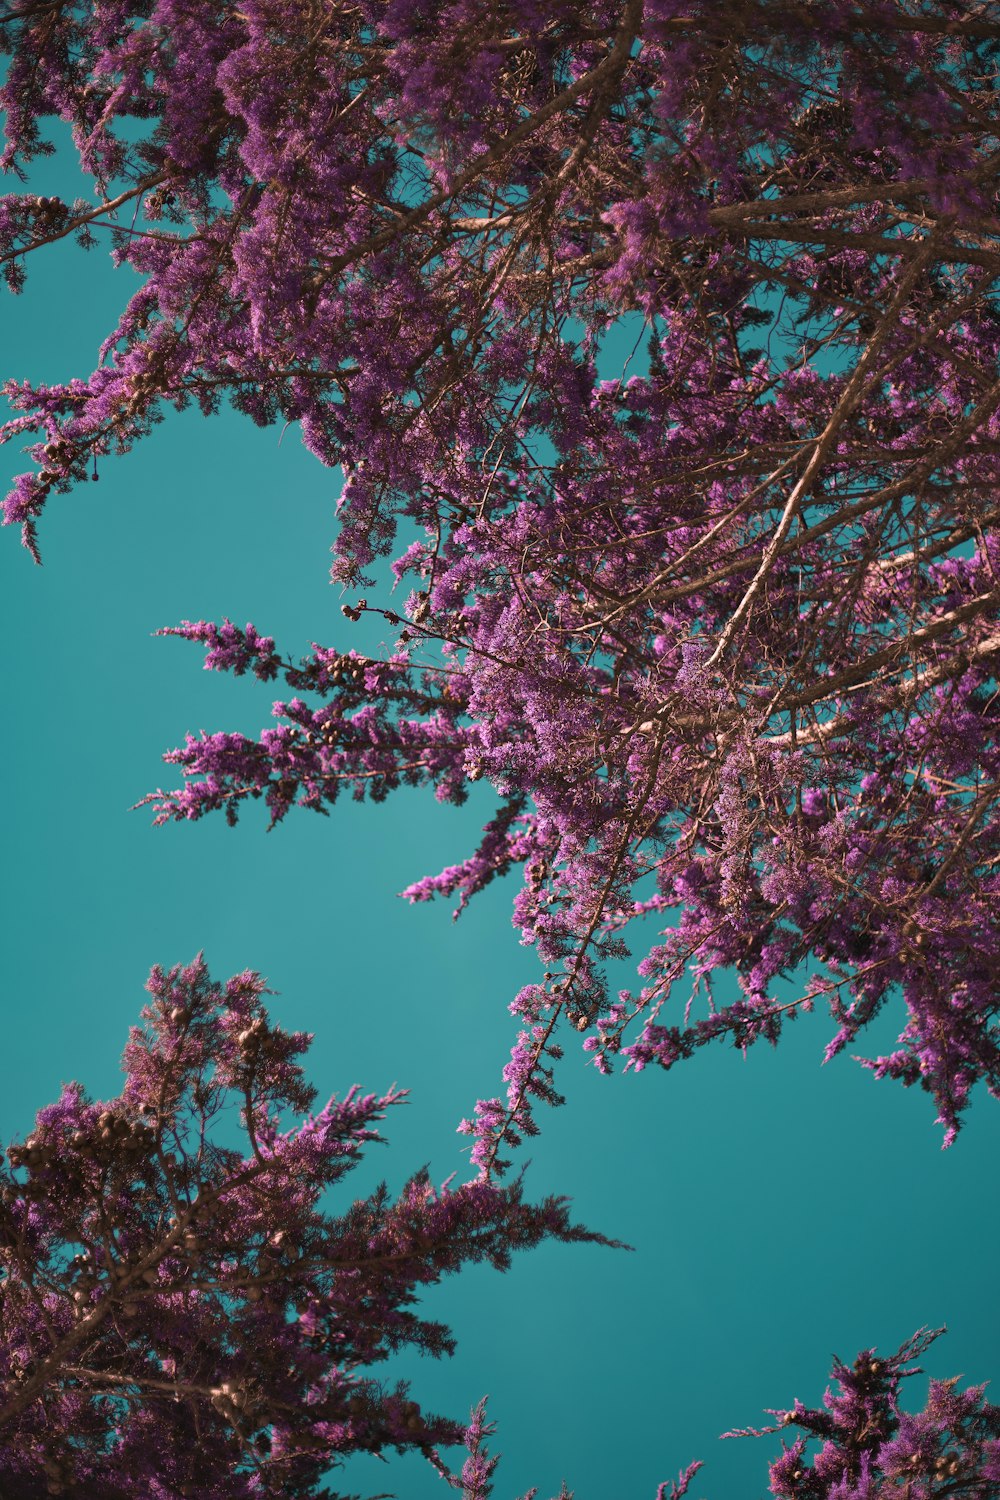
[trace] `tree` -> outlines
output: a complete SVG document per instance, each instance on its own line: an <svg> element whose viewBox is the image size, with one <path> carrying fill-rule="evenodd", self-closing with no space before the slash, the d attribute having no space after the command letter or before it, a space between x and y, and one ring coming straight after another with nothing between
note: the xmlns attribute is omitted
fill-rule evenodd
<svg viewBox="0 0 1000 1500"><path fill-rule="evenodd" d="M998 1092L998 577L997 63L1000 27L990 7L935 0L662 0L547 5L440 0L318 5L292 0L184 7L171 0L19 1L4 16L8 168L45 151L44 118L67 121L97 201L7 195L0 206L0 252L15 291L28 254L74 233L87 246L107 230L116 257L144 276L88 381L7 391L20 410L5 436L36 434L35 462L6 503L34 553L42 506L144 435L166 405L232 403L259 423L297 422L311 451L345 473L333 577L351 588L384 588L383 556L416 585L403 611L350 595L347 617L378 608L391 634L381 659L330 648L296 666L251 629L197 622L179 629L210 646L210 665L286 677L296 696L260 740L213 734L172 754L188 785L158 795L159 816L192 818L264 795L276 821L296 802L322 812L343 785L373 799L413 782L457 802L480 776L494 782L501 805L471 858L410 888L410 899L470 894L517 865L526 873L513 912L549 975L516 997L522 1029L506 1072L508 1094L479 1108L475 1158L487 1173L533 1124L531 1100L553 1099L558 1030L575 1027L599 1067L667 1067L719 1036L746 1048L822 997L835 1023L828 1055L848 1047L899 990L906 1006L898 1048L866 1066L933 1095L950 1143L976 1081ZM629 928L645 944L640 990L609 997L600 962L623 953ZM730 969L743 992L735 1004L711 1004L711 976ZM816 966L798 1001L778 1003L775 981ZM650 913L670 922L650 947L637 921Z"/></svg>
<svg viewBox="0 0 1000 1500"><path fill-rule="evenodd" d="M186 786L154 794L158 818L195 818L264 797L274 823L295 804L325 812L342 787L377 800L406 783L458 802L485 776L501 803L470 858L409 888L411 900L471 895L521 865L515 919L548 968L514 1003L524 1025L506 1072L507 1098L482 1102L470 1124L481 1181L436 1193L423 1176L332 1217L320 1206L395 1098L348 1097L288 1132L276 1112L310 1105L296 1061L306 1041L269 1025L254 975L212 987L201 965L152 976L154 1005L126 1053L126 1090L101 1106L72 1086L11 1155L0 1198L4 1256L0 1477L18 1493L147 1494L153 1482L204 1495L315 1493L325 1468L352 1450L465 1442L467 1500L490 1492L485 1408L465 1428L379 1386L365 1371L400 1341L445 1353L449 1334L410 1312L415 1288L476 1257L497 1261L540 1238L591 1239L552 1201L535 1210L495 1182L540 1098L554 1101L559 1028L577 1029L599 1068L670 1066L710 1040L777 1041L784 1021L823 997L836 1024L829 1054L850 1046L899 989L907 1011L898 1049L868 1066L933 1095L950 1142L976 1081L1000 1091L996 656L998 652L997 20L989 7L936 0L664 0L538 6L525 0L255 0L187 6L172 0L12 0L4 15L6 168L19 173L43 152L48 118L67 123L95 198L0 198L0 255L12 291L22 290L27 256L60 239L110 236L114 255L144 277L86 381L7 388L34 463L5 505L37 561L41 511L143 437L167 405L232 403L258 423L295 422L318 459L345 472L334 572L349 622L374 611L392 636L379 659L332 647L296 663L251 626L187 621L169 631L205 644L210 667L285 681L293 695L260 739L210 734L172 753ZM796 1403L779 1422L804 1433L771 1469L772 1493L821 1500L990 1496L1000 1483L998 1408L938 1381L918 1417L900 1409L899 1384L926 1335L885 1360L865 1350L819 1412ZM667 925L638 965L643 988L610 996L600 969L650 917ZM202 1131L227 1093L244 1102L240 1149ZM385 596L386 560L416 587L398 611ZM743 989L737 1003L712 1004L712 976L731 969ZM799 1001L780 1003L773 986L816 963Z"/></svg>
<svg viewBox="0 0 1000 1500"><path fill-rule="evenodd" d="M370 1372L392 1352L410 1345L438 1358L452 1351L451 1332L414 1311L418 1291L466 1265L486 1260L503 1271L513 1253L550 1239L617 1244L571 1223L564 1199L526 1204L520 1182L504 1189L482 1182L437 1189L418 1171L394 1200L384 1186L334 1213L328 1203L402 1093L363 1095L356 1088L295 1123L316 1097L297 1062L311 1039L272 1024L262 1003L263 983L250 971L216 985L200 958L187 967L152 971L143 1028L134 1027L123 1057L125 1087L116 1099L93 1103L77 1083L39 1113L32 1135L9 1148L0 1179L0 1493L21 1500L64 1494L103 1500L156 1495L216 1500L327 1495L322 1476L352 1453L417 1450L445 1472L436 1448L463 1441L465 1424L425 1411L402 1383L383 1387Z"/></svg>

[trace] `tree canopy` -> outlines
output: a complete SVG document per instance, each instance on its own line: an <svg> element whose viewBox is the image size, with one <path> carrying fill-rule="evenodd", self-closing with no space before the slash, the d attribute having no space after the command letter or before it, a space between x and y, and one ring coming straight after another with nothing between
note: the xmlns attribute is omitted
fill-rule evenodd
<svg viewBox="0 0 1000 1500"><path fill-rule="evenodd" d="M102 1500L135 1495L228 1499L324 1495L323 1478L352 1453L415 1449L444 1471L437 1448L463 1442L466 1424L424 1411L403 1383L384 1387L369 1371L407 1344L439 1358L454 1348L449 1329L414 1312L417 1291L477 1260L507 1268L512 1253L553 1237L567 1242L603 1239L572 1224L562 1200L525 1204L520 1183L503 1190L483 1181L438 1189L418 1172L394 1200L384 1185L332 1215L326 1207L402 1092L365 1096L355 1089L308 1114L315 1095L297 1061L311 1039L270 1023L259 976L245 971L219 986L199 958L188 966L152 971L143 1027L134 1027L123 1057L125 1085L118 1098L94 1103L77 1083L39 1113L33 1134L11 1147L0 1177L0 1484L4 1495L78 1494Z"/></svg>
<svg viewBox="0 0 1000 1500"><path fill-rule="evenodd" d="M25 4L5 16L8 169L46 150L46 116L67 120L96 202L8 194L0 205L0 253L16 291L29 253L74 233L86 245L103 235L143 278L88 380L7 390L21 411L5 436L37 435L36 464L6 501L33 551L42 506L141 438L167 405L232 403L259 423L294 422L321 462L344 469L333 577L353 589L344 612L380 609L391 632L381 659L325 648L299 667L230 622L184 624L219 667L285 677L296 695L260 740L213 734L174 752L187 784L158 797L159 816L192 818L263 795L275 820L295 804L323 811L343 787L375 799L410 781L455 801L481 776L497 787L500 808L471 858L412 887L411 899L470 894L516 865L525 871L514 917L552 977L522 991L507 1098L482 1105L474 1125L483 1169L532 1124L531 1096L556 1097L550 1071L559 1024L578 1029L598 1066L669 1066L709 1039L774 1040L796 1006L774 1002L775 979L815 965L801 1002L822 998L834 1020L830 1054L850 1045L897 990L907 1007L897 1049L868 1065L932 1093L949 1141L976 1080L997 1090L997 602L996 61L1000 31L990 8L896 0L592 5L165 3ZM609 997L600 967L650 911L670 921L640 963L641 988ZM688 1016L689 1003L724 968L738 975L741 999ZM626 329L635 348L609 378L601 358ZM411 594L393 610L380 557Z"/></svg>
<svg viewBox="0 0 1000 1500"><path fill-rule="evenodd" d="M559 1102L555 1067L571 1031L601 1071L670 1068L710 1041L778 1043L784 1023L821 1002L832 1018L827 1057L854 1046L881 1011L899 1009L898 1044L864 1065L931 1096L949 1145L977 1083L1000 1095L1000 693L1000 475L999 20L994 6L955 0L500 0L11 0L0 18L6 170L24 183L0 198L0 265L20 293L34 256L56 241L105 242L141 279L88 374L61 384L10 382L4 440L26 442L32 464L6 499L5 516L40 562L40 518L144 437L169 408L233 406L259 424L295 424L320 463L343 472L331 576L345 589L343 640L297 661L251 624L185 620L166 629L206 647L208 666L288 687L271 729L195 736L168 754L184 785L150 793L157 820L194 820L263 799L274 825L296 806L325 813L341 792L378 801L405 784L457 803L485 779L498 807L469 858L410 886L410 900L469 899L500 875L520 871L513 919L542 966L510 1005L519 1027L500 1096L479 1101L465 1123L480 1181L442 1197L417 1177L400 1201L364 1205L367 1260L405 1219L422 1239L378 1304L350 1304L330 1333L374 1358L386 1339L447 1340L402 1311L415 1284L464 1260L572 1229L559 1206L535 1212L497 1183L543 1102ZM323 1406L325 1457L364 1444L468 1440L467 1494L485 1496L491 1471L482 1407L467 1430L308 1358L313 1330L268 1304L269 1288L333 1309L341 1280L322 1280L358 1223L321 1218L312 1193L337 1176L389 1102L351 1097L288 1136L273 1133L271 1103L307 1108L291 1040L269 1031L252 978L218 992L197 967L152 981L200 997L157 1012L130 1045L126 1094L102 1107L72 1089L43 1115L5 1180L7 1420L22 1434L8 1482L63 1492L65 1455L45 1448L45 1416L123 1466L161 1442L165 1422L199 1432L254 1495L271 1463L250 1440L257 1415L302 1493L317 1482L303 1403ZM922 1418L900 1414L897 1381L920 1340L887 1362L865 1353L822 1413L792 1409L804 1435L772 1471L773 1493L821 1500L991 1494L997 1485L996 1409L939 1383ZM190 1119L203 1117L218 1087L242 1090L249 1151L164 1145L182 1095L149 1098L132 1076L184 1066ZM31 162L50 151L59 120L94 191L70 201L31 192ZM286 1369L265 1398L243 1380L239 1342L269 1316ZM148 1380L143 1362L176 1323L203 1366ZM239 1264L185 1258L233 1201ZM262 1218L290 1211L300 1259L271 1274ZM256 1202L281 1154L301 1155L301 1195ZM350 646L350 625L377 615L385 648L371 656ZM604 966L639 947L636 984L612 993ZM115 1386L172 1398L134 1409ZM98 1364L67 1365L93 1339Z"/></svg>

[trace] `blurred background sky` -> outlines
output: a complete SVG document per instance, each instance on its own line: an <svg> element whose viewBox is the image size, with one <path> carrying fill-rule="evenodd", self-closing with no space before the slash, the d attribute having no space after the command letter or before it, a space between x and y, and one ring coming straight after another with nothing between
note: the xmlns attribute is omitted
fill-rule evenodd
<svg viewBox="0 0 1000 1500"><path fill-rule="evenodd" d="M64 1081L78 1078L95 1097L119 1091L119 1056L153 962L171 966L203 949L214 978L255 967L279 993L270 1004L282 1024L316 1033L306 1070L324 1098L357 1082L374 1091L396 1082L412 1091L347 1191L352 1198L383 1176L395 1187L424 1162L437 1180L467 1173L466 1141L454 1129L479 1096L496 1093L514 1030L506 1003L540 967L509 924L513 881L496 883L453 925L448 904L411 907L395 894L411 881L465 856L494 805L486 786L462 809L438 806L430 793L403 789L379 807L343 801L327 819L299 811L270 834L259 804L231 831L220 818L154 830L148 809L128 810L146 791L178 782L158 758L190 729L260 731L281 689L203 671L201 648L151 633L186 617L251 621L296 657L311 643L374 650L379 628L346 623L327 575L339 480L302 449L296 431L261 431L231 412L211 420L173 412L133 456L103 461L100 482L54 500L40 530L44 567L36 569L11 528L1 534L5 778L0 1139L23 1132ZM995 1286L1000 1106L980 1092L956 1147L945 1153L928 1098L873 1079L848 1058L820 1067L831 1024L817 1014L796 1022L777 1051L708 1050L673 1072L599 1078L573 1042L560 1071L568 1107L541 1113L542 1135L527 1148L529 1194L568 1193L582 1222L634 1245L634 1252L554 1245L520 1258L507 1275L476 1267L427 1294L424 1312L452 1324L459 1353L444 1363L399 1358L384 1373L412 1377L422 1402L459 1416L486 1392L499 1430L498 1500L567 1483L579 1500L652 1500L656 1484L697 1456L706 1461L691 1493L706 1500L752 1500L767 1493L766 1466L778 1438L717 1443L722 1430L765 1423L764 1408L820 1399L833 1351L848 1359L872 1343L888 1353L923 1323L951 1329L924 1360L930 1374L1000 1378L1000 1321ZM137 282L130 271L113 271L107 251L56 247L29 258L26 294L0 300L1 376L49 381L90 374L100 341ZM446 1486L420 1459L354 1459L340 1481L345 1490L444 1500ZM43 195L78 191L63 160L39 163L31 187ZM0 453L5 477L28 466L14 447ZM902 1022L897 1011L869 1050L891 1041Z"/></svg>

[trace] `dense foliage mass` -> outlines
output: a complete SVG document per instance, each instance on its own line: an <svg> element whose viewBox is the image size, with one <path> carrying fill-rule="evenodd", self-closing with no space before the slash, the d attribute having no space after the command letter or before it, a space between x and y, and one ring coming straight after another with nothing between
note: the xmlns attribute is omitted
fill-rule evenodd
<svg viewBox="0 0 1000 1500"><path fill-rule="evenodd" d="M21 1497L315 1497L348 1454L466 1445L457 1488L484 1500L494 1483L485 1406L460 1424L375 1381L370 1369L404 1345L447 1354L451 1335L413 1311L418 1289L473 1260L498 1264L542 1239L593 1240L555 1199L536 1207L491 1180L533 1122L532 1100L554 1100L560 1026L579 1031L598 1068L670 1066L712 1039L777 1041L783 1021L822 997L835 1022L829 1055L848 1047L898 991L906 1008L897 1050L867 1065L933 1096L949 1142L977 1081L1000 1093L1000 693L1000 314L1000 126L997 7L958 0L348 0L12 0L0 19L7 172L23 174L61 118L94 191L71 202L19 190L0 196L0 264L18 293L29 254L69 237L110 246L143 279L86 380L6 387L16 413L0 437L27 440L33 462L5 503L37 560L42 510L143 437L168 407L233 405L260 425L293 421L321 463L344 471L333 564L348 623L376 613L389 643L377 658L339 643L296 663L251 625L186 621L170 630L207 647L207 665L289 687L261 737L211 733L170 753L186 784L151 796L161 821L264 802L272 817L423 783L455 803L485 777L500 800L477 851L406 893L468 900L497 876L524 867L514 920L547 967L511 1006L522 1027L505 1074L508 1096L479 1102L469 1130L480 1181L436 1191L423 1174L335 1213L325 1205L396 1096L348 1095L317 1113L297 1062L308 1041L269 1022L254 974L214 986L201 963L151 976L152 1003L126 1049L124 1092L101 1104L70 1085L0 1169L0 1491ZM822 1406L774 1413L792 1440L770 1469L771 1494L791 1500L988 1500L1000 1490L1000 1408L938 1380L919 1414L900 1406L901 1381L932 1334L885 1358L864 1350ZM624 955L632 932L645 942L637 992L608 993L601 962ZM712 976L730 969L739 981L736 1003L713 1003ZM813 966L792 1003L775 985ZM689 1492L695 1464L660 1499Z"/></svg>
<svg viewBox="0 0 1000 1500"><path fill-rule="evenodd" d="M0 1494L15 1500L63 1494L94 1500L321 1496L323 1476L352 1453L417 1450L441 1468L437 1446L462 1443L466 1424L425 1411L402 1383L388 1388L372 1377L372 1368L406 1346L440 1357L454 1348L449 1330L414 1311L418 1291L467 1264L484 1261L505 1270L513 1253L548 1239L612 1243L571 1224L563 1199L527 1205L519 1183L505 1190L484 1182L437 1189L419 1172L394 1200L384 1187L333 1212L328 1208L384 1114L403 1094L363 1095L355 1089L304 1117L315 1095L297 1061L311 1039L272 1024L262 1003L263 984L249 971L215 985L201 962L150 975L150 1001L124 1052L125 1085L115 1099L94 1103L76 1083L40 1112L31 1136L9 1148L0 1176Z"/></svg>
<svg viewBox="0 0 1000 1500"><path fill-rule="evenodd" d="M957 1379L931 1381L925 1407L916 1414L900 1406L900 1381L918 1370L906 1367L910 1359L924 1351L943 1330L921 1331L891 1357L881 1359L874 1350L862 1351L850 1368L835 1360L833 1372L839 1391L827 1390L822 1409L809 1409L797 1400L789 1410L772 1412L779 1426L726 1433L727 1437L768 1434L787 1427L800 1430L770 1469L771 1494L791 1500L932 1500L937 1497L962 1496L974 1500L989 1500L1000 1484L1000 1408L984 1401L984 1386L957 1391Z"/></svg>
<svg viewBox="0 0 1000 1500"><path fill-rule="evenodd" d="M835 1024L829 1054L849 1046L896 991L907 1008L897 1048L868 1066L933 1095L949 1141L976 1081L1000 1090L1000 892L997 464L1000 439L997 19L994 7L951 0L638 0L538 5L532 0L269 0L191 5L173 0L18 0L4 17L8 169L45 150L46 117L66 120L97 197L70 203L16 191L0 200L0 254L16 291L29 253L63 237L111 237L115 255L144 277L88 380L9 388L36 463L6 501L33 551L42 507L144 435L166 405L232 403L258 423L294 421L321 462L344 470L333 576L352 589L384 587L383 557L414 587L405 606L377 600L392 637L379 660L331 647L295 667L253 630L196 622L180 630L210 646L210 665L285 679L295 694L261 738L208 734L172 754L187 784L157 797L161 817L192 818L263 796L277 820L295 803L322 811L342 787L378 799L405 781L461 801L471 780L490 778L501 802L475 854L410 888L411 899L470 894L516 865L525 869L514 918L547 968L513 1003L522 1028L506 1073L508 1095L477 1106L475 1159L487 1174L532 1123L532 1098L551 1097L559 1025L578 1029L599 1068L670 1066L710 1039L773 1040L797 1003L780 1004L775 981L813 964L801 1004L823 997ZM600 966L650 912L669 924L640 961L641 989L609 996ZM737 1003L712 1006L711 975L730 968L743 991ZM376 606L350 593L348 616Z"/></svg>

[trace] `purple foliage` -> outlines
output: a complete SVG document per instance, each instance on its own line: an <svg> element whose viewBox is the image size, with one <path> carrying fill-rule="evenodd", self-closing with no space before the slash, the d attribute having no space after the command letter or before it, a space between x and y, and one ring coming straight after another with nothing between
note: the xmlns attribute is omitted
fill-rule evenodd
<svg viewBox="0 0 1000 1500"><path fill-rule="evenodd" d="M450 1330L414 1311L419 1291L470 1263L487 1261L503 1271L514 1253L548 1239L616 1244L570 1223L564 1199L526 1204L520 1182L506 1189L481 1181L437 1188L418 1172L394 1199L385 1187L335 1208L343 1180L403 1094L365 1095L355 1088L311 1114L314 1095L298 1063L311 1038L273 1025L262 1003L263 983L250 971L215 985L200 958L187 967L152 971L143 1027L134 1027L123 1057L125 1086L115 1099L93 1103L79 1084L69 1084L0 1168L0 1491L21 1500L66 1493L90 1500L322 1496L321 1479L352 1453L415 1450L444 1471L437 1449L463 1442L464 1424L425 1410L403 1384L382 1385L372 1368L407 1345L439 1358L454 1348Z"/></svg>
<svg viewBox="0 0 1000 1500"><path fill-rule="evenodd" d="M792 1409L772 1413L779 1425L726 1433L724 1437L756 1436L796 1427L800 1433L770 1467L770 1492L783 1500L942 1500L949 1495L969 1500L992 1500L1000 1485L1000 1408L984 1400L985 1386L956 1390L958 1378L930 1381L925 1407L915 1415L900 1406L901 1380L921 1372L907 1365L945 1330L920 1330L892 1356L881 1359L873 1349L861 1351L850 1368L835 1359L832 1373L839 1389L826 1391L822 1409L809 1409L796 1399Z"/></svg>
<svg viewBox="0 0 1000 1500"><path fill-rule="evenodd" d="M208 666L286 678L296 695L259 739L214 733L171 753L187 784L155 794L159 818L191 818L263 797L275 822L295 803L324 813L344 785L360 798L423 782L456 803L479 777L493 781L502 804L474 855L408 889L411 900L470 895L517 864L526 870L514 920L552 978L523 992L505 1099L485 1101L473 1123L475 1159L488 1174L533 1123L532 1102L558 1099L550 1074L560 1028L576 1028L599 1069L669 1067L712 1039L773 1042L801 1006L776 999L776 982L813 966L801 1007L822 996L834 1021L828 1055L852 1046L893 995L906 1007L897 1047L866 1066L933 1095L948 1144L977 1081L1000 1090L996 658L1000 652L996 470L1000 422L995 77L1000 25L948 2L707 0L545 5L448 0L344 7L261 0L221 11L157 0L41 5L25 0L5 20L8 166L43 152L46 115L68 121L96 200L71 204L12 193L0 203L0 256L19 290L28 253L64 236L110 234L116 257L143 277L90 380L7 390L17 409L5 436L36 435L35 470L19 478L6 507L37 555L36 521L48 498L87 478L91 461L138 441L167 405L232 403L259 423L294 421L321 462L344 467L334 578L373 588L380 557L417 585L404 612L377 606L398 637L379 661L324 647L297 668L251 629L188 623L177 631L208 645ZM601 960L625 954L631 929L643 946L635 992L608 998ZM631 316L636 357L609 380L607 347ZM711 976L730 969L743 992L736 1004L713 1006ZM668 925L652 946L635 923L657 913Z"/></svg>
<svg viewBox="0 0 1000 1500"><path fill-rule="evenodd" d="M554 1236L580 1240L558 1202L533 1209L493 1180L555 1090L561 1031L575 1030L598 1069L669 1067L717 1038L746 1049L822 999L834 1025L827 1056L853 1046L888 1003L902 1002L898 1046L865 1066L932 1095L949 1144L977 1083L1000 1095L1000 657L998 56L996 7L945 0L381 0L242 0L238 7L156 0L12 0L0 21L6 170L17 174L47 150L47 119L67 123L94 194L69 203L23 191L0 196L0 265L20 293L28 256L70 236L87 248L102 238L142 280L86 380L5 387L15 412L0 440L28 439L32 470L17 478L4 510L37 560L41 512L145 436L167 407L232 405L260 425L293 421L320 462L344 470L333 578L352 590L345 619L375 611L395 636L379 658L321 645L297 664L251 626L188 621L170 631L205 645L208 668L284 680L292 694L258 738L216 732L169 753L185 785L151 795L160 822L264 801L275 824L295 805L326 812L342 790L374 801L407 784L457 804L485 777L500 804L470 857L407 888L409 900L471 895L521 866L513 920L545 969L511 1004L520 1027L499 1097L480 1101L468 1122L479 1182L436 1192L422 1176L331 1217L319 1206L396 1098L347 1097L290 1129L278 1117L312 1101L295 1060L307 1041L269 1025L254 975L213 987L200 964L152 977L154 1003L126 1051L126 1090L102 1106L71 1086L12 1155L0 1200L4 1279L0 1479L10 1493L228 1497L313 1494L324 1467L355 1450L466 1442L466 1500L485 1500L494 1482L484 1405L465 1428L379 1386L363 1371L401 1341L446 1353L448 1332L408 1311L414 1290L446 1271ZM863 1353L819 1412L796 1405L782 1421L804 1433L771 1469L772 1494L813 1500L988 1498L1000 1489L997 1408L939 1381L917 1417L897 1405L904 1363L927 1344L920 1336L889 1360ZM226 1094L242 1102L245 1143L235 1151L206 1131ZM635 988L610 995L602 967L642 942ZM354 593L384 587L385 563L414 590L399 611ZM711 985L729 970L740 998L717 1006ZM810 967L797 1000L776 989ZM660 1497L687 1493L696 1465Z"/></svg>

